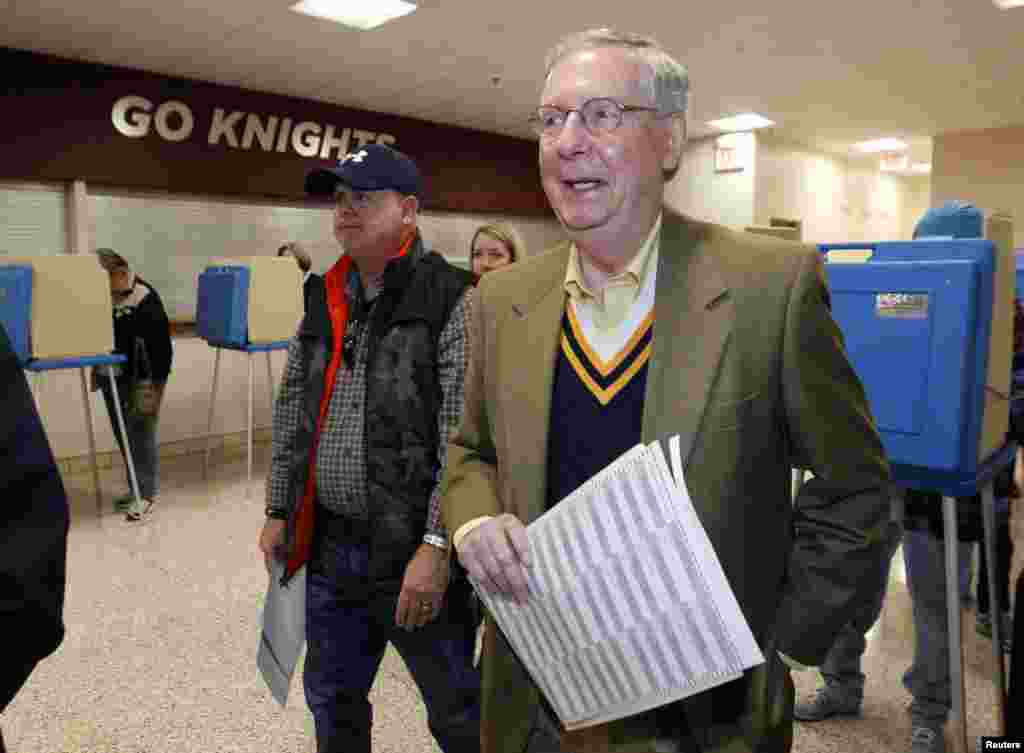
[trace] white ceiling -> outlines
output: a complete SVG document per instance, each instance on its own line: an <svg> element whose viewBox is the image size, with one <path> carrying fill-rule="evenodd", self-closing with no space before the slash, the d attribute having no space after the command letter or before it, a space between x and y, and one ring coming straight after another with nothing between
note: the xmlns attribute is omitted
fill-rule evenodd
<svg viewBox="0 0 1024 753"><path fill-rule="evenodd" d="M518 0L496 4L487 0L423 0L415 13L365 33L288 11L290 0L0 0L0 45L140 69L527 137L525 118L537 99L545 50L563 34L594 26L610 26L653 34L690 69L692 82L691 133L704 134L707 120L752 109L776 121L781 137L832 151L846 151L852 142L884 136L901 136L923 146L939 132L1024 124L1024 9L1000 11L988 0L777 0L771 3L731 0L683 4L654 0Z"/></svg>

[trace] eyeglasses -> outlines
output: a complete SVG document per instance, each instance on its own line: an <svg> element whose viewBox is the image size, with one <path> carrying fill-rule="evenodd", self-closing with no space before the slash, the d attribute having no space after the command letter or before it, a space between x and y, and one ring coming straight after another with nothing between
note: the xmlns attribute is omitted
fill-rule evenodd
<svg viewBox="0 0 1024 753"><path fill-rule="evenodd" d="M363 191L339 188L335 192L335 199L336 209L340 210L345 208L349 208L358 212L364 211L377 203L378 199L389 191L387 190Z"/></svg>
<svg viewBox="0 0 1024 753"><path fill-rule="evenodd" d="M530 125L539 136L550 138L557 137L562 131L571 113L578 112L587 130L593 135L601 135L614 131L621 125L624 112L657 112L659 108L641 106L623 105L610 98L595 98L586 101L578 108L567 110L552 106L541 106L529 119Z"/></svg>

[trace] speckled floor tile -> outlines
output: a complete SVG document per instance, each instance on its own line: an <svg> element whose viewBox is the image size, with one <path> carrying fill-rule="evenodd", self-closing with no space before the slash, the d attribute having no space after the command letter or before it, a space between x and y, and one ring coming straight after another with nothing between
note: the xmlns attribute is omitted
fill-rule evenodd
<svg viewBox="0 0 1024 753"><path fill-rule="evenodd" d="M10 753L313 753L312 719L305 707L299 676L283 711L272 701L255 668L259 613L267 582L256 543L262 515L267 446L257 446L253 483L245 483L245 457L214 457L209 479L203 480L201 455L164 460L162 493L157 514L146 524L131 526L109 509L111 495L123 492L120 469L103 472L108 511L97 521L89 473L67 477L73 510L66 612L67 637L56 654L41 664L1 720ZM867 686L862 718L796 725L795 753L842 751L900 752L908 749L907 695L900 681L913 653L910 605L897 555L885 608L870 637L865 663ZM438 749L427 731L423 706L399 656L389 650L371 695L375 706L374 753L436 753ZM993 663L989 643L974 633L973 613L964 613L969 734L990 734L995 728L995 696L991 679ZM818 680L816 672L794 674L798 695L812 692ZM1024 559L1024 546L1018 546L1014 571Z"/></svg>
<svg viewBox="0 0 1024 753"><path fill-rule="evenodd" d="M204 483L200 455L164 461L159 509L147 523L132 526L110 510L111 495L124 491L119 472L109 471L102 475L108 511L97 521L90 474L67 477L72 503L65 641L53 656L41 663L1 720L10 753L267 753L311 753L315 750L312 721L304 702L299 673L285 710L274 704L255 667L260 609L267 582L256 540L262 521L262 487L267 451L258 447L256 477L247 490L244 458L218 461ZM375 706L374 750L383 753L435 753L438 749L427 731L424 708L399 656L389 651L371 696Z"/></svg>

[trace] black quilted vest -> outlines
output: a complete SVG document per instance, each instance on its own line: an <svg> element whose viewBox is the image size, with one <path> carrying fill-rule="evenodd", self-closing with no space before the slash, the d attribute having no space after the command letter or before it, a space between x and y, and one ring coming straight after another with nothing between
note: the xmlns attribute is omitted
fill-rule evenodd
<svg viewBox="0 0 1024 753"><path fill-rule="evenodd" d="M425 251L418 235L408 253L387 266L378 300L372 309L366 380L365 426L367 490L370 530L370 575L376 589L399 588L406 567L424 537L430 495L439 477L438 417L442 396L437 370L437 340L459 299L472 282L470 274L447 263L438 253ZM307 313L299 332L307 378L305 406L292 460L293 500L301 499L307 475L309 452L334 343L323 284L310 288Z"/></svg>

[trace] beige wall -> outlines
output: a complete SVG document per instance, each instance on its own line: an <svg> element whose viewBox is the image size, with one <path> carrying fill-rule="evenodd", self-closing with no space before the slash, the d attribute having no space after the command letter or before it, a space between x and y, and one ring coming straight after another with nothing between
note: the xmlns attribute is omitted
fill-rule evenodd
<svg viewBox="0 0 1024 753"><path fill-rule="evenodd" d="M772 216L803 220L803 239L811 243L910 239L915 222L929 205L929 181L927 177L909 178L881 173L873 160L854 162L799 146L774 141L766 134L744 134L741 148L745 169L737 172L716 173L714 167L714 138L699 139L687 144L679 173L667 189L666 200L670 205L691 216L737 228L753 224L767 224Z"/></svg>
<svg viewBox="0 0 1024 753"><path fill-rule="evenodd" d="M905 239L912 239L914 227L931 205L932 182L930 176L916 176L903 179L907 190L905 197L905 208L902 234Z"/></svg>
<svg viewBox="0 0 1024 753"><path fill-rule="evenodd" d="M738 140L741 160L745 165L743 171L716 173L714 167L714 138L697 139L688 143L684 151L679 171L666 190L666 202L677 210L695 218L733 227L742 227L753 224L757 141L753 133L736 135L743 137Z"/></svg>
<svg viewBox="0 0 1024 753"><path fill-rule="evenodd" d="M1010 215L1014 221L1015 248L1024 246L1024 125L989 130L940 134L934 139L932 185L933 204L953 199L970 201L987 213L1000 212Z"/></svg>
<svg viewBox="0 0 1024 753"><path fill-rule="evenodd" d="M781 143L763 137L758 143L754 216L757 224L767 224L771 216L803 220L803 241L814 243L902 240L910 239L913 224L927 206L928 178L907 178L880 172L873 160L851 161L796 145Z"/></svg>

